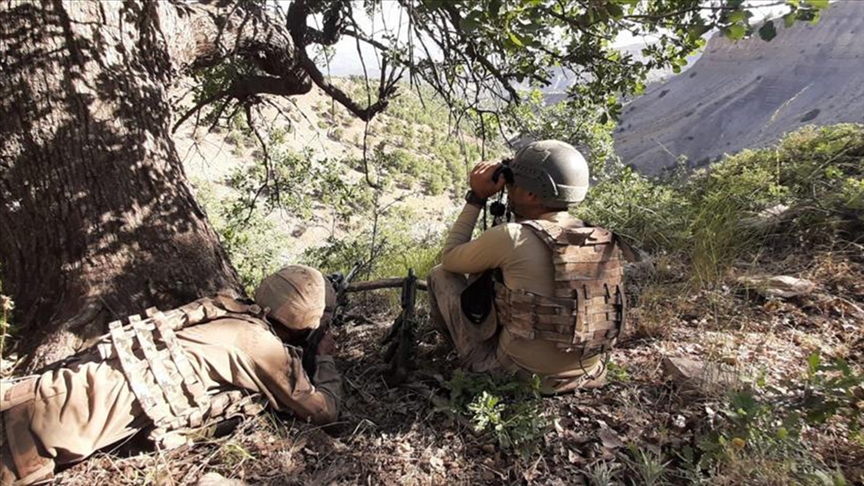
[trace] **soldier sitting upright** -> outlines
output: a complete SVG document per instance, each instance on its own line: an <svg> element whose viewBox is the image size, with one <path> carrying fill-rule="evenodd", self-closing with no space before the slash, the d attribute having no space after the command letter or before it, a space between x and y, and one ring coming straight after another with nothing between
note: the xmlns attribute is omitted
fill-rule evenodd
<svg viewBox="0 0 864 486"><path fill-rule="evenodd" d="M465 368L473 372L505 371L525 378L540 375L543 393L551 394L583 387L600 387L605 381L605 356L623 325L624 301L618 245L614 236L606 230L587 226L566 212L585 198L589 185L587 162L574 147L559 141L542 141L532 143L518 151L509 165L486 162L478 164L472 172L465 207L446 238L441 265L432 270L428 278L432 319L452 342ZM497 225L471 240L478 217L488 198L504 188L506 183L509 207L517 222ZM487 291L473 292L479 286Z"/></svg>
<svg viewBox="0 0 864 486"><path fill-rule="evenodd" d="M146 319L133 317L125 327L116 322L96 346L59 368L11 382L3 382L0 392L0 447L0 484L27 484L52 478L55 466L82 460L98 450L146 429L161 448L186 443L182 432L232 416L252 412L257 404L252 398L258 396L274 408L320 424L334 423L338 416L342 384L331 355L335 344L328 334L319 343L315 375L309 377L301 365L302 351L289 343L300 343L308 331L331 319L336 298L332 287L321 273L308 267L290 266L263 280L256 293L256 304L250 305L225 297L203 299L166 313L150 310Z"/></svg>

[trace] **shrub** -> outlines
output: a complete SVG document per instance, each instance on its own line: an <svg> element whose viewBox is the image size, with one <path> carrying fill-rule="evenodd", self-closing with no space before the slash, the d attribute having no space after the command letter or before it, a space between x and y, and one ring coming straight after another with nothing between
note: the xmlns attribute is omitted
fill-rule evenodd
<svg viewBox="0 0 864 486"><path fill-rule="evenodd" d="M443 233L418 231L417 216L411 211L391 207L387 214L379 215L377 234L373 228L366 228L355 234L339 239L332 237L321 247L307 249L301 258L306 264L329 272L344 271L352 267L356 261L372 262L367 266L368 278L373 279L403 276L412 268L421 279L439 262L443 239Z"/></svg>
<svg viewBox="0 0 864 486"><path fill-rule="evenodd" d="M575 214L591 223L609 228L641 249L677 255L692 266L693 279L701 285L711 285L723 278L729 268L740 260L752 260L768 248L796 247L857 241L864 233L864 125L843 124L831 127L807 127L789 135L772 148L745 151L725 158L710 168L697 171L688 179L679 178L663 181L648 179L623 166L613 164L604 173L602 180L592 188L586 201L574 210ZM781 207L787 208L776 224L758 223L765 220L765 211ZM744 224L756 220L757 224Z"/></svg>
<svg viewBox="0 0 864 486"><path fill-rule="evenodd" d="M861 413L859 400L864 391L864 376L854 373L842 359L824 363L818 354L809 356L807 375L802 379L784 381L775 386L760 379L752 385L732 392L716 418L716 430L701 438L700 447L703 454L699 462L702 469L716 469L719 476L731 483L770 484L845 484L842 473L833 470L811 451L802 434L806 427L822 424L834 417L842 419L831 426L835 434L843 430L851 441L861 443ZM686 449L682 455L692 460L695 456L693 449Z"/></svg>
<svg viewBox="0 0 864 486"><path fill-rule="evenodd" d="M330 138L335 141L340 141L343 139L344 135L344 129L340 127L337 126L332 129L329 133L329 138Z"/></svg>
<svg viewBox="0 0 864 486"><path fill-rule="evenodd" d="M530 384L517 381L512 377L486 374L470 374L457 369L449 382L445 385L449 390L449 401L436 405L436 411L452 416L458 415L469 418L475 431L491 433L502 448L514 450L526 459L535 453L540 441L548 428L549 422L542 408L539 378L535 376Z"/></svg>
<svg viewBox="0 0 864 486"><path fill-rule="evenodd" d="M236 209L242 206L235 200L226 200L216 195L214 184L204 181L193 181L197 199L203 206L214 229L217 233L248 294L252 295L259 282L265 277L287 263L282 259L282 252L291 245L287 236L278 232L273 222L267 219L265 214L259 207L242 213Z"/></svg>

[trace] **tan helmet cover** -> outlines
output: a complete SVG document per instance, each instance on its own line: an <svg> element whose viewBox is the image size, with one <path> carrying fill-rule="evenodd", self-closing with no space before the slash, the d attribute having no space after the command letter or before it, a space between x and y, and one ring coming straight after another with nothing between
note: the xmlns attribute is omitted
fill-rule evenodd
<svg viewBox="0 0 864 486"><path fill-rule="evenodd" d="M330 283L318 270L304 265L290 265L267 277L261 282L255 293L255 300L258 305L270 308L269 317L288 328L294 330L313 329L321 325L322 317L329 319L335 306L335 293Z"/></svg>
<svg viewBox="0 0 864 486"><path fill-rule="evenodd" d="M589 187L589 168L583 155L572 146L564 142L555 140L534 141L517 151L510 165L514 175L515 184L537 195L547 207L562 209L576 205L585 198Z"/></svg>

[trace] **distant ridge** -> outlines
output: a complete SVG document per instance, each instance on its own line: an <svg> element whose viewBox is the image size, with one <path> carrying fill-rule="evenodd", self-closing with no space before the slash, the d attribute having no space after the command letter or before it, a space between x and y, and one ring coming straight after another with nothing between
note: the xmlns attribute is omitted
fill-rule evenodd
<svg viewBox="0 0 864 486"><path fill-rule="evenodd" d="M710 40L703 56L686 72L661 84L650 87L645 94L626 106L615 134L616 150L625 163L644 173L654 175L676 165L679 154L686 156L690 166L703 166L727 153L733 153L745 148L765 146L788 132L808 124L829 124L843 122L864 123L864 0L841 0L832 4L816 25L798 23L786 30L778 20L778 36L768 43L757 37L735 42L716 36Z"/></svg>

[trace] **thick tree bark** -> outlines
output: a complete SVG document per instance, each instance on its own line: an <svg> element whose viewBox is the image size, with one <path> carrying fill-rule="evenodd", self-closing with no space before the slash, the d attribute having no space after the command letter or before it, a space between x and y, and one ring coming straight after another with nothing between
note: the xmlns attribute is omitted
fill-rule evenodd
<svg viewBox="0 0 864 486"><path fill-rule="evenodd" d="M175 73L187 64L212 61L229 39L236 46L245 45L228 24L222 23L217 34L217 16L169 2L84 2L0 0L0 196L0 275L3 291L17 303L14 319L20 352L32 352L32 368L67 356L87 344L87 340L105 331L106 323L152 306L169 308L218 291L241 292L237 276L206 217L194 199L170 134L171 108L166 94ZM296 86L285 87L285 94L308 91L310 82L296 79Z"/></svg>

